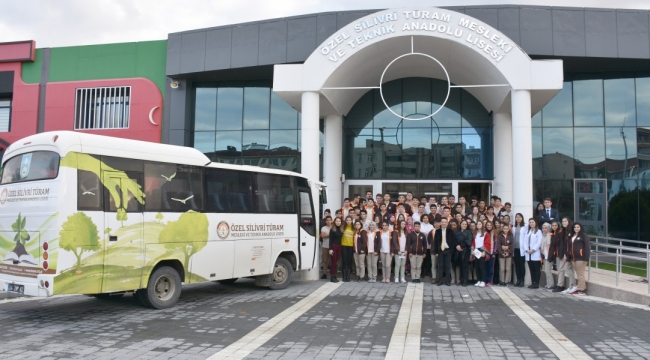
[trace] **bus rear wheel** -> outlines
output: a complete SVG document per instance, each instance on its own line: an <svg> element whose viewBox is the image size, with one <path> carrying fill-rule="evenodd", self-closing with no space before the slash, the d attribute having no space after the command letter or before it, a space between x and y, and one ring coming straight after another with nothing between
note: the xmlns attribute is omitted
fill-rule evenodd
<svg viewBox="0 0 650 360"><path fill-rule="evenodd" d="M276 261L271 276L270 289L274 290L278 290L286 288L289 284L293 276L293 268L290 262L286 258L280 257Z"/></svg>
<svg viewBox="0 0 650 360"><path fill-rule="evenodd" d="M179 274L174 268L167 266L162 266L154 271L150 277L147 288L138 290L137 294L140 298L141 302L146 305L155 309L166 309L175 305L181 294L181 279Z"/></svg>

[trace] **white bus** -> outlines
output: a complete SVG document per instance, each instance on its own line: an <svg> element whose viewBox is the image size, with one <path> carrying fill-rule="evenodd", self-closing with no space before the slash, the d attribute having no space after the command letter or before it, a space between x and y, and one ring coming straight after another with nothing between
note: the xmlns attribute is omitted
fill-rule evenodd
<svg viewBox="0 0 650 360"><path fill-rule="evenodd" d="M4 153L0 191L0 290L35 296L51 296L57 294L84 294L106 297L132 292L142 304L158 309L172 307L179 298L182 284L212 281L231 282L244 277L255 278L256 284L274 289L286 288L296 270L317 268L317 219L314 202L319 195L326 201L324 184L287 171L213 163L197 149L63 131L37 134L12 144Z"/></svg>

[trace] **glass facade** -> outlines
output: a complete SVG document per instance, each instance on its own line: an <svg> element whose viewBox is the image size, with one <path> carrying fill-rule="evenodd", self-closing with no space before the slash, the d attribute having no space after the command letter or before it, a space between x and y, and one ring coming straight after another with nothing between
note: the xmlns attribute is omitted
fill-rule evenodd
<svg viewBox="0 0 650 360"><path fill-rule="evenodd" d="M272 91L270 81L230 81L224 82L199 84L195 89L193 146L200 150L215 162L250 165L300 172L300 114Z"/></svg>
<svg viewBox="0 0 650 360"><path fill-rule="evenodd" d="M631 239L650 239L650 184L650 74L620 73L593 73L589 74L565 74L564 89L532 119L534 193L537 201L550 196L562 216L574 217L574 179L607 179L608 231L610 236Z"/></svg>
<svg viewBox="0 0 650 360"><path fill-rule="evenodd" d="M415 119L424 117L440 109L438 113L431 118L420 120L403 120L387 109L381 98L379 89L370 90L355 104L343 121L344 131L344 172L347 179L492 179L493 165L492 119L488 112L470 93L458 88L452 88L445 106L440 108L447 94L447 82L439 80L426 78L405 78L385 83L382 88L386 102L392 111L404 117Z"/></svg>

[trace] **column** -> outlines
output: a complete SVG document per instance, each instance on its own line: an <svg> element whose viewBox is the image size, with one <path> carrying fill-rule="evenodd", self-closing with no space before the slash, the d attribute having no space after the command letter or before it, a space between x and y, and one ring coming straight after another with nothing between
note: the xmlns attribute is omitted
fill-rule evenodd
<svg viewBox="0 0 650 360"><path fill-rule="evenodd" d="M512 121L512 150L513 196L512 200L514 213L523 213L526 222L533 215L533 190L532 157L531 113L531 96L529 90L512 90L511 95Z"/></svg>
<svg viewBox="0 0 650 360"><path fill-rule="evenodd" d="M342 171L342 140L343 136L342 131L342 117L338 115L330 115L325 118L324 125L324 135L325 139L323 159L323 169L324 181L327 185L328 193L328 202L323 209L330 209L333 217L336 210L342 208L342 185L341 181Z"/></svg>
<svg viewBox="0 0 650 360"><path fill-rule="evenodd" d="M301 173L310 179L319 180L319 145L320 141L319 136L320 132L319 125L319 119L320 115L319 108L319 93L315 92L303 92L301 100ZM301 271L301 278L304 280L318 280L319 276L320 256L319 241L316 241L317 252L316 250L317 263L316 267L310 271ZM319 199L319 195L316 190L312 190L312 197L315 203ZM321 214L316 214L317 229ZM317 205L314 211L318 211Z"/></svg>
<svg viewBox="0 0 650 360"><path fill-rule="evenodd" d="M513 161L511 152L513 148L512 125L511 113L498 113L493 115L493 145L493 153L494 159L493 163L494 179L492 193L498 196L502 199L503 203L508 202L513 202Z"/></svg>

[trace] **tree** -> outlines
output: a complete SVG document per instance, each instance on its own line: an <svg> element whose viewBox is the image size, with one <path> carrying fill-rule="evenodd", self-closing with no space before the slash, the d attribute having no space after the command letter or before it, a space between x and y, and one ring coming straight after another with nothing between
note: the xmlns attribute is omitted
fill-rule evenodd
<svg viewBox="0 0 650 360"><path fill-rule="evenodd" d="M158 212L155 218L161 223L162 223L163 218L164 220L164 215L160 212Z"/></svg>
<svg viewBox="0 0 650 360"><path fill-rule="evenodd" d="M98 229L90 217L81 212L77 212L69 216L62 226L60 233L60 247L65 250L73 252L77 259L76 270L76 274L81 274L81 257L84 252L97 250L100 247Z"/></svg>
<svg viewBox="0 0 650 360"><path fill-rule="evenodd" d="M124 221L126 221L128 220L128 216L126 210L123 208L119 208L118 210L117 208L116 219L121 222L121 227L124 227Z"/></svg>
<svg viewBox="0 0 650 360"><path fill-rule="evenodd" d="M169 249L180 249L184 254L184 265L186 270L189 270L189 259L207 245L208 235L208 228L209 224L207 216L204 214L192 211L189 211L182 214L177 221L168 221L166 226L161 232L159 236L159 242Z"/></svg>
<svg viewBox="0 0 650 360"><path fill-rule="evenodd" d="M108 227L110 228L106 228L104 231L105 236L106 234L106 240L109 240L110 233L112 230L112 228Z"/></svg>
<svg viewBox="0 0 650 360"><path fill-rule="evenodd" d="M20 212L16 221L11 225L12 229L16 234L13 240L18 244L20 241L24 247L26 241L30 239L29 235L25 229L26 223L26 217L22 217Z"/></svg>

